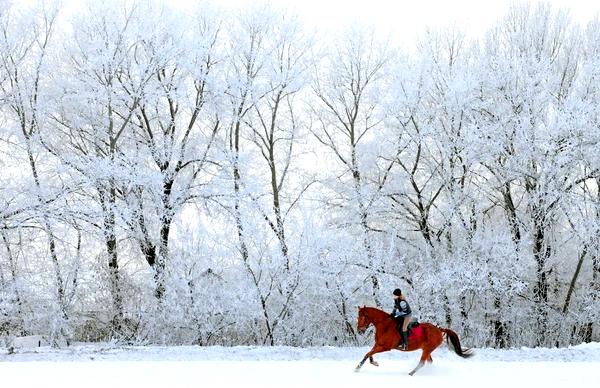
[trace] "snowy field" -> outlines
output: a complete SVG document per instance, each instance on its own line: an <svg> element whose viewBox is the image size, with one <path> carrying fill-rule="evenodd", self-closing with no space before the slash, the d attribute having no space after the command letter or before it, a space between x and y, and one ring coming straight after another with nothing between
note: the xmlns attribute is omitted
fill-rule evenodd
<svg viewBox="0 0 600 388"><path fill-rule="evenodd" d="M376 367L366 363L358 374L353 370L368 348L336 348L330 347L308 348L272 347L122 347L110 344L78 345L63 349L39 348L17 350L16 354L8 355L6 349L0 348L0 387L263 387L390 387L394 386L442 388L489 387L596 387L600 387L600 342L561 349L519 349L507 350L475 349L476 356L465 361L444 347L433 352L433 365L424 367L413 377L406 375L418 362L420 352L402 353L396 351L374 356L381 366Z"/></svg>

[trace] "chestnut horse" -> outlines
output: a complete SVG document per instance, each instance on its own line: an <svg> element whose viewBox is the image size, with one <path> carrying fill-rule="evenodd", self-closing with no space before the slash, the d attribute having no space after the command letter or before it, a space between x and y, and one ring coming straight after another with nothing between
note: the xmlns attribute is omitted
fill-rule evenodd
<svg viewBox="0 0 600 388"><path fill-rule="evenodd" d="M373 354L384 352L394 349L398 351L401 340L401 336L396 327L396 321L387 313L374 307L359 307L357 327L359 333L363 334L372 323L375 327L375 343L373 347L364 357L356 368L356 372L360 370L368 357L371 364L378 366L378 363L373 360ZM413 329L411 334L408 339L408 347L405 351L411 351L422 349L422 353L420 361L416 368L408 374L412 375L424 365L426 361L432 363L431 353L443 342L444 334L449 342L451 342L456 354L463 358L467 358L473 355L472 350L461 348L460 342L457 334L453 330L441 328L429 323L421 323Z"/></svg>

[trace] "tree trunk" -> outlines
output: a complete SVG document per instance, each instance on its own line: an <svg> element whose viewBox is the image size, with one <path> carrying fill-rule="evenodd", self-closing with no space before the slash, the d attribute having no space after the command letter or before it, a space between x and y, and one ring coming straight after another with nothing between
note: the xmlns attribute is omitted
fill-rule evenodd
<svg viewBox="0 0 600 388"><path fill-rule="evenodd" d="M163 185L163 190L162 201L164 214L161 218L160 235L159 251L157 256L157 260L154 267L156 287L155 293L156 297L159 301L162 301L166 289L165 280L165 272L167 263L169 260L169 237L172 223L174 216L174 211L171 202L171 193L174 182L174 179L168 179Z"/></svg>
<svg viewBox="0 0 600 388"><path fill-rule="evenodd" d="M53 266L56 284L56 294L59 309L65 324L69 321L68 317L64 283L56 250L56 241L54 233L52 229L48 215L48 207L46 202L42 196L41 183L39 176L37 167L31 146L30 132L22 124L22 129L25 139L28 158L36 190L36 197L42 216L42 224L45 232L48 238L48 247L51 261ZM62 336L68 341L70 341L63 324L61 324L60 331ZM51 338L51 342L52 346L57 346L56 338Z"/></svg>
<svg viewBox="0 0 600 388"><path fill-rule="evenodd" d="M595 252L592 258L592 278L590 288L593 303L597 303L600 298L600 258ZM594 325L599 324L596 322L589 322L585 324L584 336L583 337L584 342L592 342L593 338L593 333Z"/></svg>
<svg viewBox="0 0 600 388"><path fill-rule="evenodd" d="M583 262L587 253L587 246L584 245L581 253L580 253L576 268L570 283L565 300L562 311L563 315L567 312L571 298L573 292L579 275L582 267Z"/></svg>
<svg viewBox="0 0 600 388"><path fill-rule="evenodd" d="M359 210L360 223L362 227L363 241L363 245L367 253L368 265L371 271L370 278L372 286L372 293L373 299L376 305L381 305L378 295L380 287L379 284L379 280L374 270L374 253L369 238L368 213L363 200L362 193L362 188L361 175L359 169L356 153L356 145L355 138L354 123L350 124L351 164L352 173ZM354 107L358 112L358 106Z"/></svg>
<svg viewBox="0 0 600 388"><path fill-rule="evenodd" d="M534 230L533 253L536 264L536 282L534 288L534 301L536 305L538 326L537 341L537 346L543 346L547 327L548 281L547 277L546 264L551 254L550 244L546 244L545 237L545 225L544 218L538 212L537 217L534 212Z"/></svg>
<svg viewBox="0 0 600 388"><path fill-rule="evenodd" d="M367 254L368 266L371 272L370 277L372 288L372 293L373 299L376 305L381 305L378 295L380 289L379 280L374 269L375 264L374 261L374 254L371 243L369 239L368 211L367 210L362 197L361 182L361 175L358 166L354 141L353 137L351 138L352 144L352 153L351 158L352 168L352 172L359 210L360 223L362 228L363 242L363 246Z"/></svg>
<svg viewBox="0 0 600 388"><path fill-rule="evenodd" d="M445 319L447 327L453 326L452 325L452 318L450 306L450 301L445 291L442 291L443 295L443 302L445 317Z"/></svg>
<svg viewBox="0 0 600 388"><path fill-rule="evenodd" d="M26 333L24 328L22 312L23 312L23 304L21 295L19 289L17 275L17 264L8 239L4 230L1 235L7 251L9 263L11 278L15 300L15 304L17 308L16 315L17 324L16 331L17 335L25 335Z"/></svg>
<svg viewBox="0 0 600 388"><path fill-rule="evenodd" d="M108 257L108 262L109 280L111 289L112 303L112 312L113 316L112 323L114 332L120 333L123 316L123 300L118 261L118 247L116 235L116 219L115 215L116 195L115 183L110 179L108 190L104 187L99 188L101 203L103 210L103 220L105 244Z"/></svg>
<svg viewBox="0 0 600 388"><path fill-rule="evenodd" d="M239 166L239 122L236 126L236 133L237 135L235 141L236 147L234 156L233 167L234 189L234 215L237 231L240 247L240 253L243 261L247 262L249 258L249 254L245 238L244 228L242 220L242 216L240 208L240 200L241 176Z"/></svg>
<svg viewBox="0 0 600 388"><path fill-rule="evenodd" d="M494 344L496 348L504 348L508 347L508 336L507 327L506 323L502 321L501 308L501 301L499 297L495 295L493 306L494 304L495 314L497 315L495 320L492 321L493 328L494 334Z"/></svg>
<svg viewBox="0 0 600 388"><path fill-rule="evenodd" d="M463 332L466 337L468 337L470 333L470 331L469 322L470 322L467 308L466 303L466 296L463 295L460 300L461 300L460 307L460 314L462 322Z"/></svg>
<svg viewBox="0 0 600 388"><path fill-rule="evenodd" d="M276 234L279 241L280 247L285 263L285 268L288 272L290 268L289 251L285 235L285 228L281 212L280 197L278 181L274 155L272 144L269 150L269 164L271 172L271 185L273 196L273 209L276 220Z"/></svg>
<svg viewBox="0 0 600 388"><path fill-rule="evenodd" d="M504 200L504 207L506 212L510 227L513 241L517 247L517 250L521 239L521 233L514 203L512 196L510 182L506 182L502 191L502 195Z"/></svg>

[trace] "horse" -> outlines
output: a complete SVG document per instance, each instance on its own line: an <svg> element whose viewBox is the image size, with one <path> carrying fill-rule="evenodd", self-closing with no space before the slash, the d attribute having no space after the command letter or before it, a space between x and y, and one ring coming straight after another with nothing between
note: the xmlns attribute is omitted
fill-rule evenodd
<svg viewBox="0 0 600 388"><path fill-rule="evenodd" d="M401 350L399 347L401 340L401 336L397 329L395 320L387 312L371 307L359 307L358 315L357 328L359 333L363 334L372 323L375 327L375 343L372 349L366 353L364 357L355 370L358 372L368 358L375 367L380 365L373 359L373 355L379 353L391 350ZM419 364L408 374L412 376L427 362L432 363L431 353L443 342L445 336L449 343L451 343L456 354L463 358L469 358L474 354L471 349L464 349L461 347L458 335L450 329L437 327L436 325L429 323L419 323L418 326L414 327L408 339L408 345L407 349L402 351L414 351L422 348L422 353Z"/></svg>

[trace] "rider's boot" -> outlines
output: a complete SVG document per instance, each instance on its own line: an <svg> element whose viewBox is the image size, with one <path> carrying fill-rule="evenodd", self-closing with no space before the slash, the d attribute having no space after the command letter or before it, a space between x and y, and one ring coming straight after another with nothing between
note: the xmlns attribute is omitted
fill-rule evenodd
<svg viewBox="0 0 600 388"><path fill-rule="evenodd" d="M403 342L401 346L401 350L407 350L408 346L408 338L407 331L402 331L402 336Z"/></svg>
<svg viewBox="0 0 600 388"><path fill-rule="evenodd" d="M404 345L402 333L402 325L403 325L402 321L398 322L397 322L396 326L397 330L400 335L401 339L399 347L401 350Z"/></svg>

